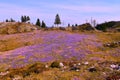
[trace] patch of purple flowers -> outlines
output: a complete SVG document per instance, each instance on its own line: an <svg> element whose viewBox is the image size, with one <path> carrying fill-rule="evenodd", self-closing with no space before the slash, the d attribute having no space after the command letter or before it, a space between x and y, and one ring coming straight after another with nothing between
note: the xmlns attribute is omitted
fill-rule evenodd
<svg viewBox="0 0 120 80"><path fill-rule="evenodd" d="M70 58L74 57L79 60L85 57L85 55L90 54L92 54L91 50L86 47L89 45L96 47L96 48L102 45L103 44L96 42L98 41L94 41L96 40L96 36L95 35L79 34L75 33L61 32L63 31L59 32L52 31L50 32L43 32L38 34L34 34L32 38L34 39L35 38L42 38L43 40L43 42L42 43L30 46L28 46L16 49L16 50L9 51L6 53L10 54L5 56L7 57L0 58L2 60L4 60L0 62L1 63L5 62L6 63L11 63L12 67L16 67L21 66L19 65L26 63L24 64L28 63L40 61L43 62L47 62L52 60L61 59L61 58L64 59L72 59ZM20 56L21 55L26 57L23 59L16 59L17 56ZM11 59L9 62L9 58ZM20 61L21 64L19 64Z"/></svg>

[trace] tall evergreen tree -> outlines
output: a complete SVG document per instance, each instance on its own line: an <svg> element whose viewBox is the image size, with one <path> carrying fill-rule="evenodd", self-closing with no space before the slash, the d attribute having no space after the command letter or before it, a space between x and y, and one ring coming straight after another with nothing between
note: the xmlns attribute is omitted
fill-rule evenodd
<svg viewBox="0 0 120 80"><path fill-rule="evenodd" d="M46 28L46 25L44 21L42 21L42 25L41 26L42 28Z"/></svg>
<svg viewBox="0 0 120 80"><path fill-rule="evenodd" d="M9 22L8 18L7 20L6 18L6 22Z"/></svg>
<svg viewBox="0 0 120 80"><path fill-rule="evenodd" d="M76 28L78 25L79 24L75 24Z"/></svg>
<svg viewBox="0 0 120 80"><path fill-rule="evenodd" d="M28 21L27 20L27 17L26 16L22 17L24 18L24 22Z"/></svg>
<svg viewBox="0 0 120 80"><path fill-rule="evenodd" d="M21 22L22 22L26 21L24 20L24 16L21 16Z"/></svg>
<svg viewBox="0 0 120 80"><path fill-rule="evenodd" d="M37 19L36 24L36 25L41 27L40 19Z"/></svg>
<svg viewBox="0 0 120 80"><path fill-rule="evenodd" d="M60 23L61 25L61 21L59 15L57 14L55 18L55 20L54 24L58 26Z"/></svg>
<svg viewBox="0 0 120 80"><path fill-rule="evenodd" d="M70 27L70 24L68 24L68 27Z"/></svg>
<svg viewBox="0 0 120 80"><path fill-rule="evenodd" d="M26 18L26 21L29 21L30 19L30 17L28 15Z"/></svg>

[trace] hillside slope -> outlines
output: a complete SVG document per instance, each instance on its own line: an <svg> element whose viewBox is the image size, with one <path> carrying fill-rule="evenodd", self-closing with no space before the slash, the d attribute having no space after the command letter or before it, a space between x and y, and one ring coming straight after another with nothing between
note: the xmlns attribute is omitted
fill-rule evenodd
<svg viewBox="0 0 120 80"><path fill-rule="evenodd" d="M0 25L0 34L12 34L16 33L29 32L35 30L37 30L37 27L31 24L27 23L13 22L1 22Z"/></svg>
<svg viewBox="0 0 120 80"><path fill-rule="evenodd" d="M111 21L103 23L97 25L96 28L97 29L103 31L105 31L116 32L120 31L120 21Z"/></svg>

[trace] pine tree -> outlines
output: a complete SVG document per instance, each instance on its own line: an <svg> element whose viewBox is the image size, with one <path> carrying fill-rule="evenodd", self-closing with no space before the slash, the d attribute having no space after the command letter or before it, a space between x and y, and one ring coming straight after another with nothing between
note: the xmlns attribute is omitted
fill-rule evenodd
<svg viewBox="0 0 120 80"><path fill-rule="evenodd" d="M14 21L11 17L10 22L15 22L15 19Z"/></svg>
<svg viewBox="0 0 120 80"><path fill-rule="evenodd" d="M36 24L36 25L41 27L40 19L37 19Z"/></svg>
<svg viewBox="0 0 120 80"><path fill-rule="evenodd" d="M75 24L76 28L78 25L79 24Z"/></svg>
<svg viewBox="0 0 120 80"><path fill-rule="evenodd" d="M58 26L60 23L61 25L61 21L59 15L57 14L55 18L55 20L54 24Z"/></svg>
<svg viewBox="0 0 120 80"><path fill-rule="evenodd" d="M21 22L24 22L25 21L23 16L21 16Z"/></svg>
<svg viewBox="0 0 120 80"><path fill-rule="evenodd" d="M46 25L44 21L42 21L42 25L41 26L42 28L46 28Z"/></svg>
<svg viewBox="0 0 120 80"><path fill-rule="evenodd" d="M27 20L27 17L26 16L22 17L24 18L24 22L28 21Z"/></svg>
<svg viewBox="0 0 120 80"><path fill-rule="evenodd" d="M70 27L70 24L68 24L68 27Z"/></svg>
<svg viewBox="0 0 120 80"><path fill-rule="evenodd" d="M26 18L26 21L29 21L30 19L30 17L28 15Z"/></svg>
<svg viewBox="0 0 120 80"><path fill-rule="evenodd" d="M7 20L6 18L6 22L9 22L8 18Z"/></svg>

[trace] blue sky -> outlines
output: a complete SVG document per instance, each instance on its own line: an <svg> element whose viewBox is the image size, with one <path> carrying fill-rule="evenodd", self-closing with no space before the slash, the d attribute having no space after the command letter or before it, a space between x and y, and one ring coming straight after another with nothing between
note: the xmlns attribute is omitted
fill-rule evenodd
<svg viewBox="0 0 120 80"><path fill-rule="evenodd" d="M120 8L119 10L120 4L120 0L58 0L60 1L54 0L1 0L0 3L0 21L11 18L11 17L16 20L20 20L20 16L23 15L29 15L31 18L31 22L35 23L37 18L40 18L40 20L44 20L48 26L49 26L53 25L55 17L55 16L57 13L59 14L61 19L62 25L67 25L68 23L75 24L75 23L80 24L85 23L86 20L88 20L88 21L92 18L97 20L98 23L100 23L102 22L116 20L116 21L120 20Z"/></svg>

